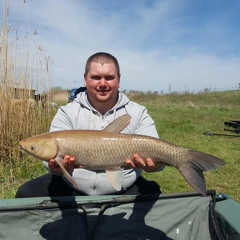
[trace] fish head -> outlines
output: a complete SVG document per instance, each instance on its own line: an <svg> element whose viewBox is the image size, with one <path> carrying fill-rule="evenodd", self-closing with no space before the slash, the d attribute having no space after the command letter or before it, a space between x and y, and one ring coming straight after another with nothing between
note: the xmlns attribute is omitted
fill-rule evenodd
<svg viewBox="0 0 240 240"><path fill-rule="evenodd" d="M28 138L27 138L21 141L20 142L20 149L33 156L41 160L48 161L51 159L53 159L57 156L58 152L58 145L56 140L52 138L46 138L40 135L37 136Z"/></svg>

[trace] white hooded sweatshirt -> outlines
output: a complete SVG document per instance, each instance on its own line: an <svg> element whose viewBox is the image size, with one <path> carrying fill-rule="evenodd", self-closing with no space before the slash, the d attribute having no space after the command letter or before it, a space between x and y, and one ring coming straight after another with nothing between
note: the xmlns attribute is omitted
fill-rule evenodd
<svg viewBox="0 0 240 240"><path fill-rule="evenodd" d="M51 124L50 128L50 132L64 130L102 130L110 123L117 118L127 113L131 116L131 123L121 132L123 133L145 135L158 138L158 134L152 119L148 114L146 108L136 103L129 100L126 95L119 93L118 100L114 107L103 115L92 106L88 100L87 91L78 94L75 100L72 102L60 107ZM74 169L72 173L71 172L73 178L81 190L81 194L92 195L120 194L133 185L138 177L141 175L141 169L133 170L135 169L124 169L123 187L120 191L116 191L112 186L107 177L105 171L93 171L82 168L80 169ZM72 186L64 176L63 175L64 180ZM44 165L48 168L47 164Z"/></svg>

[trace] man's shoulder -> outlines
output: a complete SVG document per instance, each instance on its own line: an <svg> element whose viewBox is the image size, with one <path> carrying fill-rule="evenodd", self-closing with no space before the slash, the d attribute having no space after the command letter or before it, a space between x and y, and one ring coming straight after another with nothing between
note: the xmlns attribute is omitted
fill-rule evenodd
<svg viewBox="0 0 240 240"><path fill-rule="evenodd" d="M65 115L69 117L74 116L80 111L81 106L82 105L77 102L73 101L74 102L71 102L65 105L60 106L56 115L60 116L61 115Z"/></svg>
<svg viewBox="0 0 240 240"><path fill-rule="evenodd" d="M126 107L127 109L131 109L133 111L143 111L147 108L145 106L141 105L140 104L133 101L129 101L127 105L126 103Z"/></svg>
<svg viewBox="0 0 240 240"><path fill-rule="evenodd" d="M79 103L77 103L73 101L74 102L71 102L61 106L60 106L59 110L60 109L64 111L71 111L72 109L79 108Z"/></svg>
<svg viewBox="0 0 240 240"><path fill-rule="evenodd" d="M121 101L125 102L125 104L131 107L142 108L146 108L142 105L141 105L138 103L129 99L128 96L123 93L119 93L119 95L121 99Z"/></svg>

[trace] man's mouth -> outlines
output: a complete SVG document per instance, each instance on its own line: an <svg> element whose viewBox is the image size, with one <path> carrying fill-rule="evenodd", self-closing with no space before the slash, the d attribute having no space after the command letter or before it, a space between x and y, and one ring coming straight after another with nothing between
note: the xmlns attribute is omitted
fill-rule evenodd
<svg viewBox="0 0 240 240"><path fill-rule="evenodd" d="M110 91L104 90L98 90L97 92L101 94L106 94Z"/></svg>

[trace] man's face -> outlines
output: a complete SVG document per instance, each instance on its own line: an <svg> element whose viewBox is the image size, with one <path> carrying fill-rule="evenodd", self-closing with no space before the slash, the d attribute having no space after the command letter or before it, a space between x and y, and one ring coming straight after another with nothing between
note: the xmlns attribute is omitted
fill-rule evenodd
<svg viewBox="0 0 240 240"><path fill-rule="evenodd" d="M84 75L85 85L87 89L89 98L93 105L97 100L99 102L114 101L114 105L116 100L119 87L120 87L120 78L117 73L116 70L114 63L105 63L103 64L95 62L92 62L88 73Z"/></svg>

